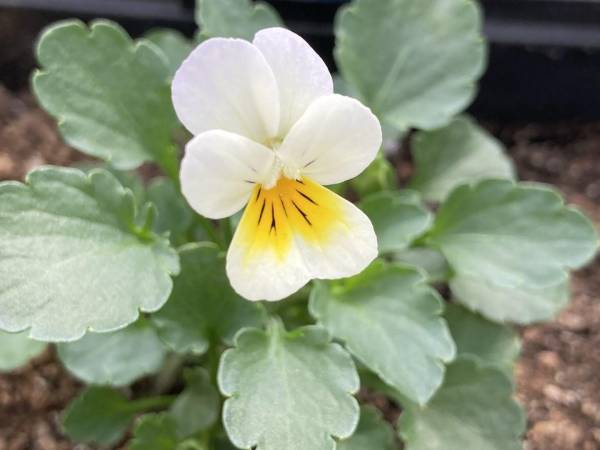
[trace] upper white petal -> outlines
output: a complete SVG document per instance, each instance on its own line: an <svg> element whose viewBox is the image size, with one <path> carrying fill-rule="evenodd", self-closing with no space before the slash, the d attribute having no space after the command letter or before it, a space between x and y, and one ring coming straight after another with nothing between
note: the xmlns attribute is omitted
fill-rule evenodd
<svg viewBox="0 0 600 450"><path fill-rule="evenodd" d="M301 37L290 31L282 28L269 28L258 32L255 36L253 43L263 54L275 75L279 90L281 116L279 126L278 135L283 137L291 127L302 115L310 104L319 97L333 93L333 82L329 71L322 59Z"/></svg>
<svg viewBox="0 0 600 450"><path fill-rule="evenodd" d="M173 104L180 120L191 133L196 135L211 129L221 129L245 136L257 142L263 143L277 135L279 120L279 94L274 74L262 53L253 45L245 40L235 39L214 38L204 42L195 49L182 64L174 76L172 87Z"/></svg>
<svg viewBox="0 0 600 450"><path fill-rule="evenodd" d="M370 110L355 99L335 94L319 98L311 104L302 117L292 128L279 149L279 154L285 164L297 170L302 174L324 185L339 183L357 176L373 161L382 143L382 133L380 123Z"/></svg>
<svg viewBox="0 0 600 450"><path fill-rule="evenodd" d="M274 159L273 151L245 137L221 130L211 130L198 135L187 144L184 157L181 164L180 175L182 193L195 211L204 216L214 219L227 217L237 212L246 204L255 184L263 181L273 165Z"/></svg>

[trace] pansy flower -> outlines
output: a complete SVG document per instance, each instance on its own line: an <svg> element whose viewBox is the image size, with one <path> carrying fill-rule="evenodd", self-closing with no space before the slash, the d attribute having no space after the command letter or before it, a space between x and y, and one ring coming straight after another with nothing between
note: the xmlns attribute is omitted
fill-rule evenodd
<svg viewBox="0 0 600 450"><path fill-rule="evenodd" d="M233 288L242 296L250 300L279 300L295 292L312 279L333 279L355 275L363 270L377 255L377 240L370 220L356 206L324 187L351 179L361 173L375 157L382 140L380 123L370 110L355 99L334 94L331 75L323 61L301 37L285 29L272 28L257 32L252 43L239 39L214 38L201 43L183 63L174 77L172 89L174 107L181 121L194 137L186 146L180 174L182 191L190 205L200 214L212 219L226 218L246 207L227 252L226 270Z"/></svg>

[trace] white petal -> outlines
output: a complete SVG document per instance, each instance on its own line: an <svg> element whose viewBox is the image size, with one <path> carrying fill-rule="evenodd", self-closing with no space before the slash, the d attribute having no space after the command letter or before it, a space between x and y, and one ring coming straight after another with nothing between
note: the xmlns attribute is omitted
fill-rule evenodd
<svg viewBox="0 0 600 450"><path fill-rule="evenodd" d="M316 98L333 93L333 82L329 71L322 59L301 37L290 31L282 28L270 28L258 32L255 36L253 43L262 52L273 71L279 88L281 119L279 127L279 136L284 137L291 127L302 115L307 108Z"/></svg>
<svg viewBox="0 0 600 450"><path fill-rule="evenodd" d="M227 257L227 272L233 288L242 296L250 300L280 300L295 292L312 279L334 279L355 275L368 266L377 255L377 240L370 220L357 207L325 188L306 178L299 181L282 178L273 189L265 190L258 186L252 195L230 246Z"/></svg>
<svg viewBox="0 0 600 450"><path fill-rule="evenodd" d="M379 122L369 109L353 98L338 95L330 95L319 99L312 103L300 120L293 126L279 150L279 154L287 165L323 185L338 183L352 178L361 173L374 159L382 143L382 134Z"/></svg>
<svg viewBox="0 0 600 450"><path fill-rule="evenodd" d="M272 71L261 52L249 42L239 39L214 38L204 42L195 49L182 64L175 75L172 86L173 103L179 119L192 134L196 135L211 129L221 129L245 136L262 144L276 135L279 119L279 97L276 81Z"/></svg>
<svg viewBox="0 0 600 450"><path fill-rule="evenodd" d="M273 151L242 136L220 130L211 130L197 136L187 144L185 154L181 165L180 176L182 191L189 204L201 215L214 219L227 217L239 211L246 203L256 183L262 183L273 165L274 155Z"/></svg>

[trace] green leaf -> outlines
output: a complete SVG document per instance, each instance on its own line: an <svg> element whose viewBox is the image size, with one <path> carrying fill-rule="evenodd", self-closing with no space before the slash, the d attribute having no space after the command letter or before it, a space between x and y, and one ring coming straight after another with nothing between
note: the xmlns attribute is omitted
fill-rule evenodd
<svg viewBox="0 0 600 450"><path fill-rule="evenodd" d="M103 387L90 387L77 397L69 406L65 413L63 424L66 434L73 440L77 442L94 443L103 446L110 446L121 440L137 412L137 408L133 406L123 395L112 389Z"/></svg>
<svg viewBox="0 0 600 450"><path fill-rule="evenodd" d="M423 206L417 193L410 191L387 191L371 195L362 201L360 205L361 209L368 215L372 222L378 239L379 253L387 253L406 249L415 239L421 235L431 226L433 218L429 211Z"/></svg>
<svg viewBox="0 0 600 450"><path fill-rule="evenodd" d="M373 162L366 168L364 172L354 179L350 180L350 184L355 191L362 197L382 191L391 190L396 189L396 176L395 169L386 158L382 151L379 152Z"/></svg>
<svg viewBox="0 0 600 450"><path fill-rule="evenodd" d="M426 285L424 275L411 268L394 265L387 266L380 262L374 264L360 275L336 284L316 283L312 292L309 306L311 314L335 337L344 341L349 351L370 369L376 373L386 382L414 401L423 404L430 398L443 381L444 363L453 359L456 350L445 322L441 317L443 306L440 298L435 291Z"/></svg>
<svg viewBox="0 0 600 450"><path fill-rule="evenodd" d="M475 357L485 364L494 365L512 374L512 367L520 351L520 343L516 332L508 326L491 322L457 304L448 304L445 311L445 317L457 347L457 355Z"/></svg>
<svg viewBox="0 0 600 450"><path fill-rule="evenodd" d="M356 431L349 439L341 441L337 445L336 450L393 450L397 448L395 443L393 430L389 424L385 422L378 411L370 407L362 407L360 421Z"/></svg>
<svg viewBox="0 0 600 450"><path fill-rule="evenodd" d="M229 344L238 330L246 326L258 326L263 322L263 318L257 305L243 299L234 292L226 276L224 257L216 245L207 242L196 244L188 244L180 249L180 254L182 270L179 276L175 279L172 293L168 302L160 311L151 317L159 332L159 336L174 350L183 353L189 352L201 354L207 350L212 338L219 339Z"/></svg>
<svg viewBox="0 0 600 450"><path fill-rule="evenodd" d="M471 185L464 185L454 190L441 207L428 239L429 244L439 248L448 261L455 275L451 282L452 291L458 300L492 320L507 320L523 323L546 318L564 304L563 290L568 277L567 270L582 267L594 254L598 245L598 237L592 224L578 211L565 205L557 192L539 185L517 184L507 180L487 180ZM546 295L550 291L557 291L550 297Z"/></svg>
<svg viewBox="0 0 600 450"><path fill-rule="evenodd" d="M37 47L37 56L41 69L33 76L33 89L42 106L58 120L61 134L69 144L85 153L108 161L115 167L121 169L133 169L147 161L156 161L166 169L176 171L175 148L170 134L177 124L170 100L169 67L165 58L157 47L145 40L133 42L123 29L114 23L106 21L93 22L90 28L78 21L71 20L52 25L42 34Z"/></svg>
<svg viewBox="0 0 600 450"><path fill-rule="evenodd" d="M467 182L477 181L484 178L500 178L515 179L514 171L511 161L505 153L503 145L470 119L466 117L455 118L447 127L432 131L422 131L414 135L412 143L412 151L415 168L415 172L409 186L421 192L427 201L438 202L443 201L452 190L458 186Z"/></svg>
<svg viewBox="0 0 600 450"><path fill-rule="evenodd" d="M341 9L336 18L335 28L336 40L335 58L343 76L359 93L361 98L381 120L401 130L410 128L433 129L447 124L453 116L464 109L474 96L476 81L483 71L485 59L485 47L481 32L481 18L477 6L473 1L461 0L354 0L349 6Z"/></svg>
<svg viewBox="0 0 600 450"><path fill-rule="evenodd" d="M124 329L112 333L88 334L78 341L70 343L63 343L58 346L58 352L60 359L68 370L87 383L103 385L125 386L146 375L157 372L160 368L166 355L166 350L153 328L146 321L142 320Z"/></svg>
<svg viewBox="0 0 600 450"><path fill-rule="evenodd" d="M519 450L523 448L521 436L525 429L525 419L522 410L513 399L513 390L510 378L499 369L479 366L475 361L461 358L448 367L444 384L428 405L423 407L407 404L399 422L400 433L406 444L406 450L462 450L466 449L489 450Z"/></svg>
<svg viewBox="0 0 600 450"><path fill-rule="evenodd" d="M156 45L161 50L168 61L168 65L172 77L181 64L193 49L192 42L184 37L184 36L176 30L160 28L151 30L143 36L144 38Z"/></svg>
<svg viewBox="0 0 600 450"><path fill-rule="evenodd" d="M28 337L26 333L7 333L0 331L0 372L5 371L10 371L18 368L24 365L31 359L39 355L46 347L46 343L33 340Z"/></svg>
<svg viewBox="0 0 600 450"><path fill-rule="evenodd" d="M413 247L402 251L393 255L393 260L404 264L413 266L424 272L427 276L428 283L436 283L448 280L451 275L450 269L444 256L437 250L427 247Z"/></svg>
<svg viewBox="0 0 600 450"><path fill-rule="evenodd" d="M150 414L142 416L137 423L134 429L134 436L128 448L130 450L174 450L178 449L178 439L176 433L176 426L172 417L165 413L160 414Z"/></svg>
<svg viewBox="0 0 600 450"><path fill-rule="evenodd" d="M165 239L137 226L136 208L131 192L123 188L109 172L96 170L87 175L76 169L44 167L29 173L25 184L14 182L0 183L0 317L0 328L15 332L30 328L30 337L46 341L70 341L80 339L86 331L104 332L119 329L135 321L140 311L149 312L159 309L168 298L172 285L170 275L179 271L178 256Z"/></svg>
<svg viewBox="0 0 600 450"><path fill-rule="evenodd" d="M196 0L196 20L203 36L212 37L228 37L241 38L252 41L255 33L262 29L266 28L283 26L283 22L275 9L267 3L261 2L254 3L249 0Z"/></svg>
<svg viewBox="0 0 600 450"><path fill-rule="evenodd" d="M267 332L257 329L247 329L237 335L235 348L227 351L222 355L218 379L221 392L228 397L224 405L223 422L230 439L236 447L260 450L330 450L335 447L334 438L347 438L353 433L359 418L359 406L352 394L359 389L359 379L352 359L339 345L331 343L326 332L319 327L309 326L286 332L280 323L272 323Z"/></svg>
<svg viewBox="0 0 600 450"><path fill-rule="evenodd" d="M73 164L71 167L78 169L88 174L94 170L105 170L111 173L123 187L131 190L135 201L137 205L143 205L146 200L146 188L143 180L139 172L135 170L128 171L124 171L116 169L104 162L88 160Z"/></svg>
<svg viewBox="0 0 600 450"><path fill-rule="evenodd" d="M170 232L171 238L175 240L186 232L192 225L194 214L181 194L174 182L167 178L159 177L152 180L147 189L147 199L155 205L158 211L158 215L154 224L154 230L158 233Z"/></svg>
<svg viewBox="0 0 600 450"><path fill-rule="evenodd" d="M186 387L173 404L170 410L170 415L175 421L178 437L185 438L211 427L219 419L220 403L220 398L216 389L210 382L210 378L208 372L201 368L187 370L184 375L186 382Z"/></svg>
<svg viewBox="0 0 600 450"><path fill-rule="evenodd" d="M478 276L472 277L468 275L459 274L450 279L450 288L456 299L474 311L478 311L491 320L499 322L512 322L524 325L537 322L550 320L568 304L570 296L568 280L561 280L557 284L541 287L527 286L509 287L501 285Z"/></svg>

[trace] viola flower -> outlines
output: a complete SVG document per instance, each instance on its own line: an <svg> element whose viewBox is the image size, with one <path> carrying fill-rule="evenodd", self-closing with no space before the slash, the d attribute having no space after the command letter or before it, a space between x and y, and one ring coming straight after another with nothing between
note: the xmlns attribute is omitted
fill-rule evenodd
<svg viewBox="0 0 600 450"><path fill-rule="evenodd" d="M227 254L226 269L233 288L242 296L250 300L279 300L295 292L312 279L331 279L352 276L362 271L377 256L377 240L370 220L356 206L322 186L343 182L360 174L375 157L382 140L380 123L370 110L355 99L334 94L331 76L323 61L301 37L281 27L258 31L252 43L238 39L213 38L201 43L183 63L174 77L172 89L174 107L180 120L195 137L186 146L180 174L182 191L190 205L200 214L212 219L226 218L246 207Z"/></svg>

